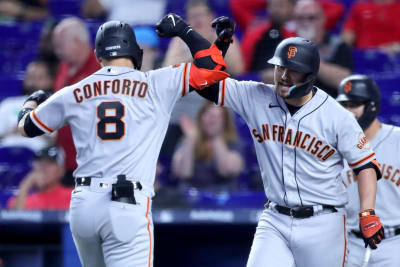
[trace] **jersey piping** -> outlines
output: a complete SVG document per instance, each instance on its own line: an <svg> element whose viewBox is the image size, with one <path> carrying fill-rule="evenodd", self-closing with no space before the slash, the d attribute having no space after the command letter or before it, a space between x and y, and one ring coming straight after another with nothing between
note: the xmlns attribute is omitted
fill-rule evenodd
<svg viewBox="0 0 400 267"><path fill-rule="evenodd" d="M297 149L295 145L294 150L294 154L295 158L294 159L294 175L297 189L300 201L302 206L303 206L303 204L297 179ZM308 113L299 119L298 125L297 127L297 131L299 131L300 127L301 120L309 115L318 109L324 104L325 104L328 98L328 96L326 96L325 100L317 107L313 110Z"/></svg>
<svg viewBox="0 0 400 267"><path fill-rule="evenodd" d="M353 163L349 163L350 168L351 167L355 167L361 164L371 158L375 156L375 152L372 153L358 161Z"/></svg>
<svg viewBox="0 0 400 267"><path fill-rule="evenodd" d="M49 127L40 120L37 116L35 112L35 110L34 110L30 113L32 114L31 118L32 120L38 128L39 128L43 131L45 132L52 133L55 131Z"/></svg>

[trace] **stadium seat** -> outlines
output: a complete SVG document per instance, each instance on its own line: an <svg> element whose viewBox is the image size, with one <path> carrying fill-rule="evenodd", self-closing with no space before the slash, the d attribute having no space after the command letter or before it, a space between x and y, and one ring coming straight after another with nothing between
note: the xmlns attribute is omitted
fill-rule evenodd
<svg viewBox="0 0 400 267"><path fill-rule="evenodd" d="M17 188L20 182L26 175L31 169L32 165L32 161L34 157L34 152L30 149L25 147L12 146L0 147L0 189L11 188Z"/></svg>

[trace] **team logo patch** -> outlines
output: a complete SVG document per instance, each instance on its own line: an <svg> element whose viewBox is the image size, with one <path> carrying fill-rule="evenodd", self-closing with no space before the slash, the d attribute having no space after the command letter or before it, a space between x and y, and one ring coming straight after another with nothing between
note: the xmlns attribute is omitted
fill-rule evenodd
<svg viewBox="0 0 400 267"><path fill-rule="evenodd" d="M351 91L352 87L352 83L351 81L347 81L344 86L344 93L347 94Z"/></svg>
<svg viewBox="0 0 400 267"><path fill-rule="evenodd" d="M358 136L358 139L357 148L362 149L364 148L369 149L370 147L369 141L368 140L364 134L363 132L360 132Z"/></svg>
<svg viewBox="0 0 400 267"><path fill-rule="evenodd" d="M294 46L290 46L288 50L288 57L289 59L294 57L295 56L297 52L297 48Z"/></svg>

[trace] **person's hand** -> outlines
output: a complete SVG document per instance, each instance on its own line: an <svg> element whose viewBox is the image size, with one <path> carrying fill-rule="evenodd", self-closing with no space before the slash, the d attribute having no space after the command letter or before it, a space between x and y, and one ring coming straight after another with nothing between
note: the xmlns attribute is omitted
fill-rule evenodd
<svg viewBox="0 0 400 267"><path fill-rule="evenodd" d="M216 29L216 33L218 37L217 37L219 42L220 41L232 43L233 41L233 36L235 28L235 22L231 19L225 16L221 16L213 20L211 26Z"/></svg>
<svg viewBox="0 0 400 267"><path fill-rule="evenodd" d="M156 24L156 31L159 36L163 38L169 38L173 37L178 36L183 33L186 28L191 29L185 21L178 15L173 13L170 13L166 15Z"/></svg>
<svg viewBox="0 0 400 267"><path fill-rule="evenodd" d="M376 249L377 248L376 244L379 244L384 237L384 231L381 223L379 217L375 215L375 211L372 209L370 209L366 210L360 211L359 215L360 223L360 229L362 233L366 248L369 245L372 249Z"/></svg>
<svg viewBox="0 0 400 267"><path fill-rule="evenodd" d="M193 139L195 139L197 135L197 131L196 126L193 122L187 115L183 115L180 119L180 125L183 132L186 137Z"/></svg>
<svg viewBox="0 0 400 267"><path fill-rule="evenodd" d="M28 175L24 178L19 187L19 190L25 192L27 192L33 188L39 188L40 186L40 182L41 178L40 173L36 170L32 170L32 171L28 173Z"/></svg>

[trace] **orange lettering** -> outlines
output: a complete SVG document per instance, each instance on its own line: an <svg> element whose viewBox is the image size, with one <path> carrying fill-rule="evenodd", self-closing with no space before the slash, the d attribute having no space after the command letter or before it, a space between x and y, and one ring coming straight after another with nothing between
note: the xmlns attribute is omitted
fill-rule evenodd
<svg viewBox="0 0 400 267"><path fill-rule="evenodd" d="M81 103L83 101L83 97L80 95L77 94L81 92L81 89L79 88L77 88L73 90L73 92L75 99L77 103Z"/></svg>
<svg viewBox="0 0 400 267"><path fill-rule="evenodd" d="M264 124L262 125L263 133L263 139L266 140L270 140L269 127L269 125L268 124Z"/></svg>
<svg viewBox="0 0 400 267"><path fill-rule="evenodd" d="M120 89L120 80L118 79L116 79L112 81L112 93L117 94L119 93Z"/></svg>

